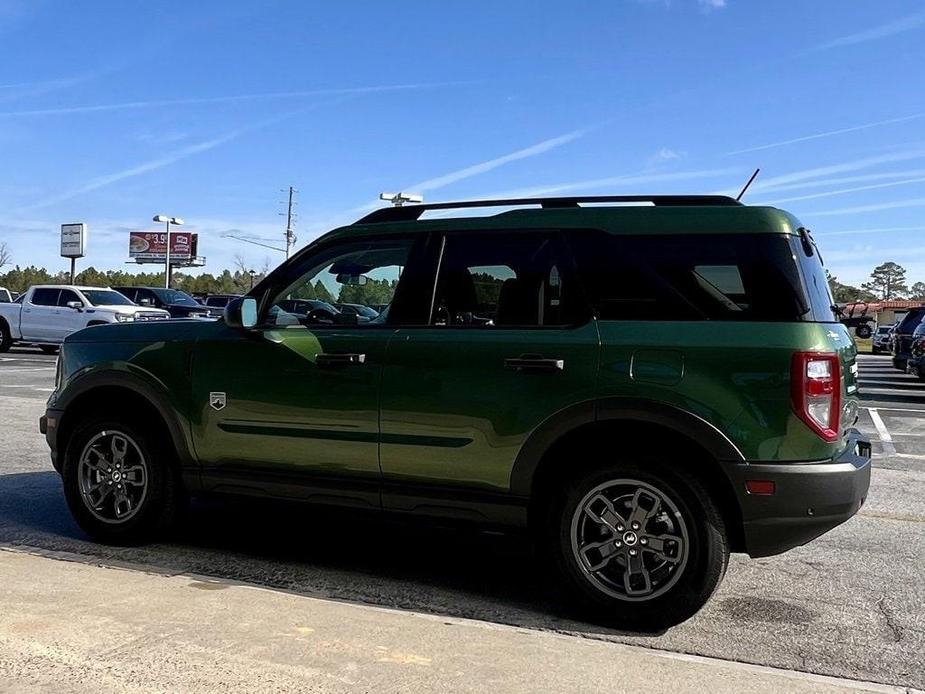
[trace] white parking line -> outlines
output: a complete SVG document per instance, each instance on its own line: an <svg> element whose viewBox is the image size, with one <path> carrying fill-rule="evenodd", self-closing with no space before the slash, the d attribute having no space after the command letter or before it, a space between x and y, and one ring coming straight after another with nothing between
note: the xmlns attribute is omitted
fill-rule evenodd
<svg viewBox="0 0 925 694"><path fill-rule="evenodd" d="M0 388L26 388L31 389L38 392L53 392L54 388L48 388L38 387L30 385L16 384L0 384Z"/></svg>
<svg viewBox="0 0 925 694"><path fill-rule="evenodd" d="M17 367L0 369L0 374L11 373L25 373L47 371L55 370L55 367L51 366L49 367L22 367L24 368Z"/></svg>
<svg viewBox="0 0 925 694"><path fill-rule="evenodd" d="M884 455L890 456L896 454L896 450L892 440L892 438L876 408L868 408L869 415L880 437Z"/></svg>
<svg viewBox="0 0 925 694"><path fill-rule="evenodd" d="M906 408L901 408L885 407L879 406L874 409L881 410L888 412L909 412L914 413L925 414L925 408L920 409ZM868 407L862 407L862 409L873 409Z"/></svg>

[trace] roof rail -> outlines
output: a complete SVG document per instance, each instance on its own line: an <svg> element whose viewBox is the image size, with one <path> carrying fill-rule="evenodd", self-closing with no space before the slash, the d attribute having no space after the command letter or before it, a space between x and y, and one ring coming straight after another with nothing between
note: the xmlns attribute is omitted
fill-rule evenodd
<svg viewBox="0 0 925 694"><path fill-rule="evenodd" d="M743 204L731 197L719 195L625 195L623 196L588 196L541 198L525 198L478 200L424 204L407 205L378 209L365 216L355 223L360 224L412 221L419 219L424 212L432 210L537 205L545 209L578 208L580 203L622 203L645 202L651 203L655 206L739 206Z"/></svg>

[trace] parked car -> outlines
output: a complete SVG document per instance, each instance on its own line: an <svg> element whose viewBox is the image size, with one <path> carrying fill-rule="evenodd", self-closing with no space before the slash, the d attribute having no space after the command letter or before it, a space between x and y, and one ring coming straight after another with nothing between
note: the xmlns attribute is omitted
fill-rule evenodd
<svg viewBox="0 0 925 694"><path fill-rule="evenodd" d="M893 325L886 326L879 326L873 335L871 349L873 354L877 354L883 351L889 351L891 348Z"/></svg>
<svg viewBox="0 0 925 694"><path fill-rule="evenodd" d="M223 315L224 309L230 301L241 296L237 294L215 294L206 296L203 303L209 310L210 315L214 317L219 317Z"/></svg>
<svg viewBox="0 0 925 694"><path fill-rule="evenodd" d="M168 312L155 309L144 309L131 302L123 295L110 288L74 286L70 285L38 285L31 287L16 303L0 304L0 352L6 352L15 342L20 342L39 345L43 351L51 353L71 334L86 327L105 324L149 321L169 318Z"/></svg>
<svg viewBox="0 0 925 694"><path fill-rule="evenodd" d="M915 375L921 380L925 380L925 319L914 329L910 342L909 352L906 364L906 372Z"/></svg>
<svg viewBox="0 0 925 694"><path fill-rule="evenodd" d="M336 303L332 305L343 314L349 316L357 316L358 321L362 322L374 320L378 316L380 312L365 305L349 303Z"/></svg>
<svg viewBox="0 0 925 694"><path fill-rule="evenodd" d="M925 307L918 307L909 310L895 328L892 334L891 350L892 354L892 363L895 368L903 372L907 371L907 363L910 353L913 332L925 318Z"/></svg>
<svg viewBox="0 0 925 694"><path fill-rule="evenodd" d="M0 287L0 303L11 303L14 299L10 292L6 288Z"/></svg>
<svg viewBox="0 0 925 694"><path fill-rule="evenodd" d="M201 304L184 292L174 289L155 287L131 287L124 286L113 288L124 295L133 302L141 306L155 307L167 311L172 318L204 318L209 317L209 311Z"/></svg>
<svg viewBox="0 0 925 694"><path fill-rule="evenodd" d="M694 615L717 589L732 551L764 558L807 543L853 516L868 496L871 443L853 427L858 413L856 349L847 327L837 321L821 258L810 233L790 214L770 207L747 207L728 197L649 196L531 200L532 207L478 217L419 219L427 209L525 206L523 199L384 208L312 242L225 309L225 321L176 322L82 331L66 340L54 389L41 422L72 513L85 533L107 543L135 543L154 537L177 519L183 496L229 492L363 508L371 512L462 519L494 527L527 528L535 534L566 597L589 609L596 619L626 628L661 629ZM384 322L346 323L299 302L321 282L355 286L370 273L396 287Z"/></svg>

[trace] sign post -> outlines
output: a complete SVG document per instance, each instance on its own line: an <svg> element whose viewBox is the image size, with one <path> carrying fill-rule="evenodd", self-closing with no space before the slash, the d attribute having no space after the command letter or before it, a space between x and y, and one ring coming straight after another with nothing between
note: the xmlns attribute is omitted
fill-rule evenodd
<svg viewBox="0 0 925 694"><path fill-rule="evenodd" d="M87 237L87 229L86 224L82 223L61 224L60 257L70 258L70 283L75 285L75 264L76 258L84 257Z"/></svg>

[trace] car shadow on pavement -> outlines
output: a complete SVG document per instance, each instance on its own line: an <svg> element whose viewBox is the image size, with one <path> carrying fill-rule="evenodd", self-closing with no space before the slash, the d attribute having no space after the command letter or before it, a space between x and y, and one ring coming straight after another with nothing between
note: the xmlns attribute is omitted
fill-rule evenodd
<svg viewBox="0 0 925 694"><path fill-rule="evenodd" d="M471 618L531 628L618 635L622 632L582 621L581 614L568 611L527 537L521 535L489 532L466 526L439 525L374 514L318 509L299 503L241 499L195 499L171 536L153 544L131 548L100 545L89 540L75 524L65 504L59 476L54 471L0 475L0 544L81 555L99 562L245 582L318 597L454 617Z"/></svg>

